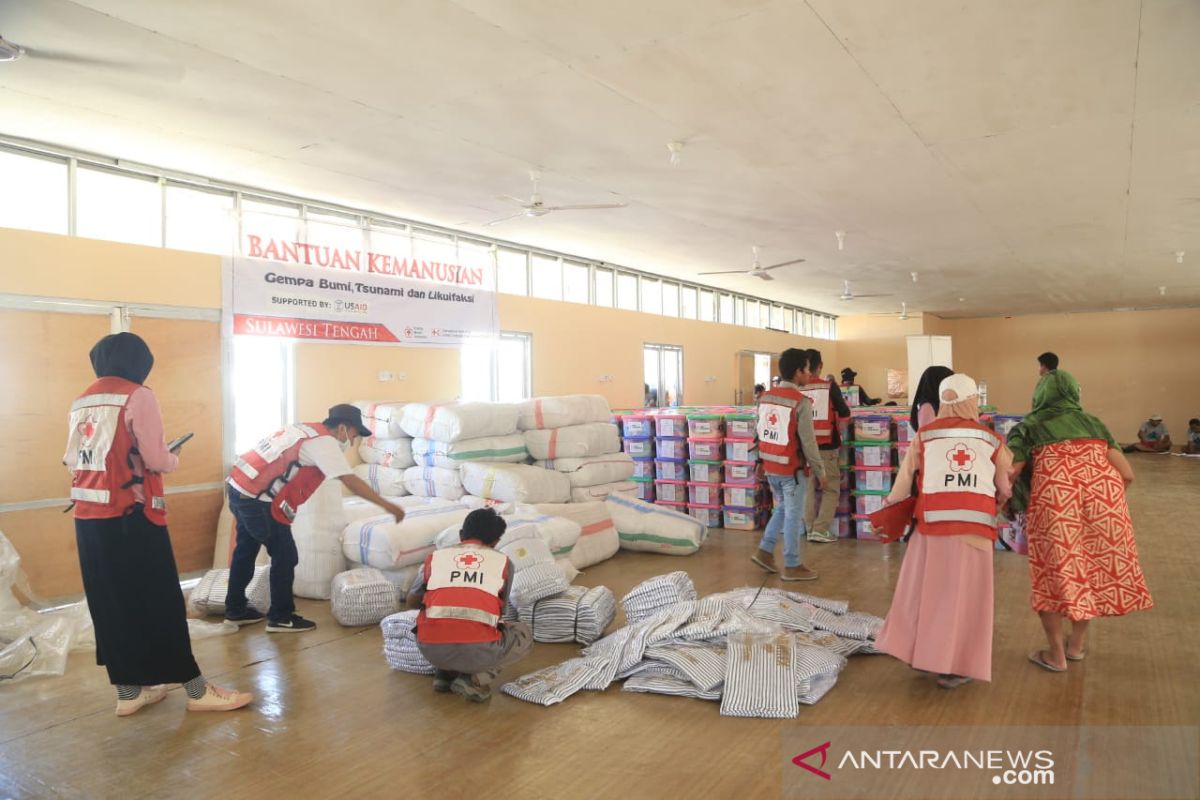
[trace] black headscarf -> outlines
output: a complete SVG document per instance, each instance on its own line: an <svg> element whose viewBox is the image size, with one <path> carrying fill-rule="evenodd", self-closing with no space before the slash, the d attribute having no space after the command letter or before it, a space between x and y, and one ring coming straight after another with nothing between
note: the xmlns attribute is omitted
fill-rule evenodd
<svg viewBox="0 0 1200 800"><path fill-rule="evenodd" d="M119 377L139 384L143 383L153 367L154 359L150 349L142 338L133 333L123 332L103 337L91 350L90 359L97 378L110 377Z"/></svg>
<svg viewBox="0 0 1200 800"><path fill-rule="evenodd" d="M912 428L915 432L919 428L918 419L918 411L921 404L930 404L935 413L940 410L940 384L946 378L954 374L953 370L944 366L931 366L926 369L921 377L911 404L911 414L910 419Z"/></svg>

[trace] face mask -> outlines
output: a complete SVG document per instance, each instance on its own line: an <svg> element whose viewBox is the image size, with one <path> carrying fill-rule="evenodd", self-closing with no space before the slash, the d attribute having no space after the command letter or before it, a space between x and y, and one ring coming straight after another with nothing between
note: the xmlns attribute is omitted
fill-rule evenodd
<svg viewBox="0 0 1200 800"><path fill-rule="evenodd" d="M339 441L340 448L343 453L349 451L351 446L351 441L347 440L348 441Z"/></svg>

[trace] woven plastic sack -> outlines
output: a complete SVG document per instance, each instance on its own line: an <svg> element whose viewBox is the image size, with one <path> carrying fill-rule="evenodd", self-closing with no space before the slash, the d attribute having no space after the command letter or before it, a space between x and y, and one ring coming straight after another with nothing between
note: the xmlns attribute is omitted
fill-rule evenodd
<svg viewBox="0 0 1200 800"><path fill-rule="evenodd" d="M468 402L453 402L441 404L412 403L405 407L401 420L401 427L406 434L414 438L430 439L443 442L455 442L465 439L509 435L516 431L518 412L516 405L496 403Z"/></svg>

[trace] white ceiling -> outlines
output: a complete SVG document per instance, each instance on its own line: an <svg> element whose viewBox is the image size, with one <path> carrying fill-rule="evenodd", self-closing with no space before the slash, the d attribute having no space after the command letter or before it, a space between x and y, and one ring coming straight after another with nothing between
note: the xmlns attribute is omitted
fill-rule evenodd
<svg viewBox="0 0 1200 800"><path fill-rule="evenodd" d="M338 4L279 0L0 0L0 35L26 46L122 62L105 68L30 58L0 66L0 133L380 211L675 276L748 266L751 244L761 245L764 264L804 256L808 263L778 271L774 284L731 275L707 282L839 314L908 308L951 316L1200 304L1200 3L1195 0L854 0L343 0ZM539 166L547 202L628 202L626 209L558 214L484 229L480 223L512 211L496 194L528 194L527 171ZM856 292L891 292L890 298L840 303L841 279L852 279ZM669 167L666 142L685 140L682 165ZM846 230L846 250L838 252L834 230Z"/></svg>

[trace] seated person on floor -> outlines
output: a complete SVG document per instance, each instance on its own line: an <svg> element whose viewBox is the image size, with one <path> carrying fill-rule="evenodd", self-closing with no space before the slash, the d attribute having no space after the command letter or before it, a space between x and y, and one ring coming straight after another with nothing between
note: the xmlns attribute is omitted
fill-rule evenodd
<svg viewBox="0 0 1200 800"><path fill-rule="evenodd" d="M433 687L436 692L454 692L473 702L483 702L491 698L490 686L504 667L522 659L533 645L530 627L520 622L502 622L500 618L510 592L514 568L507 556L493 549L506 530L506 521L491 508L480 508L468 514L461 528L459 545L439 550L428 556L407 597L409 608L422 608L417 620L416 637L419 650L435 668Z"/></svg>
<svg viewBox="0 0 1200 800"><path fill-rule="evenodd" d="M1166 425L1161 415L1155 414L1150 417L1148 421L1141 426L1138 433L1139 441L1134 444L1126 445L1123 452L1134 452L1157 453L1169 452L1171 448L1171 439Z"/></svg>
<svg viewBox="0 0 1200 800"><path fill-rule="evenodd" d="M1200 419L1196 418L1189 419L1189 426L1185 443L1180 448L1181 452L1189 454L1200 454Z"/></svg>

